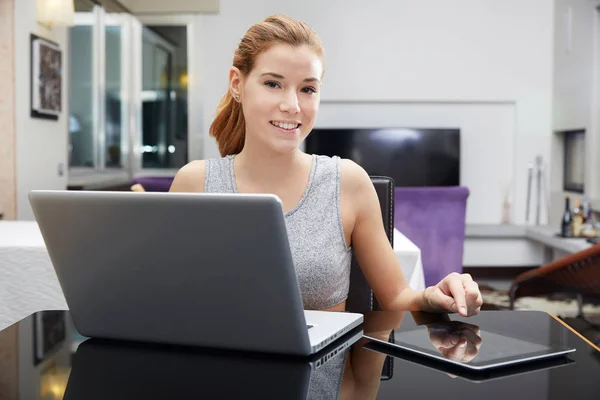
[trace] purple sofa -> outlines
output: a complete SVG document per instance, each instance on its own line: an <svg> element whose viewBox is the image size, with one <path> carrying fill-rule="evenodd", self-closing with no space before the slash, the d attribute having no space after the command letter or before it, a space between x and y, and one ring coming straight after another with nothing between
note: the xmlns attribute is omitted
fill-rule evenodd
<svg viewBox="0 0 600 400"><path fill-rule="evenodd" d="M171 177L165 176L166 177L159 176L161 177L140 177L132 179L132 184L141 184L146 192L168 192L173 181L175 177Z"/></svg>
<svg viewBox="0 0 600 400"><path fill-rule="evenodd" d="M469 191L466 187L396 187L394 207L395 207L394 226L421 249L425 280L427 286L434 285L451 272L462 273L463 250L464 246L466 205Z"/></svg>

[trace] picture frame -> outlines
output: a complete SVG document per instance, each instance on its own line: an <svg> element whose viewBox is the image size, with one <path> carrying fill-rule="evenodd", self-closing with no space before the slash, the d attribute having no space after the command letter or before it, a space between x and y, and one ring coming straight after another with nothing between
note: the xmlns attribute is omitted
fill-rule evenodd
<svg viewBox="0 0 600 400"><path fill-rule="evenodd" d="M55 310L51 311L43 311L35 313L33 317L33 345L34 365L36 366L45 361L50 356L60 349L61 345L65 342L67 334L67 327L65 311Z"/></svg>
<svg viewBox="0 0 600 400"><path fill-rule="evenodd" d="M36 35L30 34L31 86L31 117L53 120L58 120L62 110L62 75L63 69L62 52L57 43L51 41Z"/></svg>

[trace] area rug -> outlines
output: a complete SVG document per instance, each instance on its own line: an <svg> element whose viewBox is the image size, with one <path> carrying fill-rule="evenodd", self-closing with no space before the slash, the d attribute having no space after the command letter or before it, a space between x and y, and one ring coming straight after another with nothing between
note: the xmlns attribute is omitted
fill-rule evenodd
<svg viewBox="0 0 600 400"><path fill-rule="evenodd" d="M521 297L516 300L514 308L517 310L537 310L547 312L560 318L566 323L596 346L600 346L600 304L596 304L584 302L583 307L583 318L580 318L577 301L562 294L556 294L551 296L529 297ZM482 309L487 310L510 309L510 304L508 292L494 289L481 284L480 287L484 303Z"/></svg>
<svg viewBox="0 0 600 400"><path fill-rule="evenodd" d="M519 297L515 302L515 309L520 310L535 310L544 311L561 318L573 318L577 317L579 312L578 305L576 300L567 296L558 294L560 295L533 297ZM486 286L480 286L485 308L510 309L510 303L509 296L507 291L502 291ZM600 304L583 303L583 316L591 318L600 317Z"/></svg>

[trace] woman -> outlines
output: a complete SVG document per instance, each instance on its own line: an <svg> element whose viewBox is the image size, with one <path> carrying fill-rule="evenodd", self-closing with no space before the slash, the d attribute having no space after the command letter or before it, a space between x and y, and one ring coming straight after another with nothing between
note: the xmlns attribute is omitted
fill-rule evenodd
<svg viewBox="0 0 600 400"><path fill-rule="evenodd" d="M350 160L306 154L298 148L310 132L317 118L324 67L323 49L319 38L306 24L277 14L250 28L244 36L234 54L233 65L229 72L229 88L220 103L209 133L216 139L222 158L194 161L185 166L177 173L171 188L171 192L273 193L282 200L290 244L305 309L344 311L349 285L351 257L354 253L380 305L387 310L420 310L434 312L457 312L464 316L479 313L482 300L477 284L468 275L450 274L436 285L419 292L409 288L383 226L378 198L368 174L358 165Z"/></svg>

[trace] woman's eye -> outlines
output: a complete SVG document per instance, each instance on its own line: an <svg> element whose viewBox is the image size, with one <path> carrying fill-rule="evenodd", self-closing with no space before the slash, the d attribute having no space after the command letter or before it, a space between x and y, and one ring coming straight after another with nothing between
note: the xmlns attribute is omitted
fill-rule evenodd
<svg viewBox="0 0 600 400"><path fill-rule="evenodd" d="M302 89L303 92L311 94L315 94L317 92L315 88L311 87L306 87Z"/></svg>
<svg viewBox="0 0 600 400"><path fill-rule="evenodd" d="M272 81L266 81L268 82L263 83L267 86L271 88L276 88L281 86L276 82Z"/></svg>

